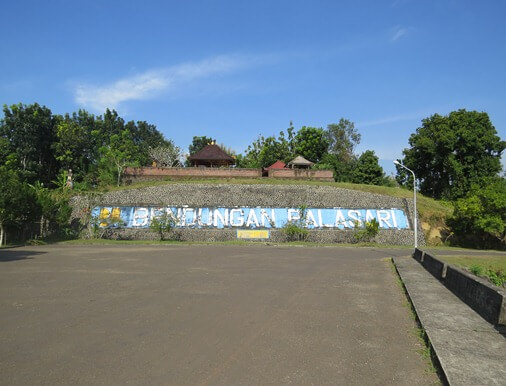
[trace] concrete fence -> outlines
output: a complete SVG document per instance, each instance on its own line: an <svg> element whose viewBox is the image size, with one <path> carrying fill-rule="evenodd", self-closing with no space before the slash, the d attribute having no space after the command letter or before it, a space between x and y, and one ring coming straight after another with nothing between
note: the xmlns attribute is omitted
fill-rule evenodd
<svg viewBox="0 0 506 386"><path fill-rule="evenodd" d="M417 248L412 256L418 261L437 279L441 281L444 285L463 301L490 323L498 325L506 325L506 308L505 291L497 287L492 285L486 281L454 266L450 265Z"/></svg>

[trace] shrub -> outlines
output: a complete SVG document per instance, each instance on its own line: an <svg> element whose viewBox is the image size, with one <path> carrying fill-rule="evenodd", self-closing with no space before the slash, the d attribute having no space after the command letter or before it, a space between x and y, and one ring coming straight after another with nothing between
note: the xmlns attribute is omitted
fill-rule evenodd
<svg viewBox="0 0 506 386"><path fill-rule="evenodd" d="M472 273L477 276L479 276L483 274L483 267L479 266L481 265L473 264L475 265L470 266L470 268L469 268L471 272Z"/></svg>
<svg viewBox="0 0 506 386"><path fill-rule="evenodd" d="M360 229L358 229L354 235L354 238L356 242L367 242L372 240L378 234L379 230L379 223L376 219L372 219L371 221L366 222L364 227Z"/></svg>
<svg viewBox="0 0 506 386"><path fill-rule="evenodd" d="M285 224L282 230L286 237L288 241L303 241L307 239L309 232L306 226L307 206L301 205L298 209L299 214L299 218L297 220L293 220Z"/></svg>
<svg viewBox="0 0 506 386"><path fill-rule="evenodd" d="M488 269L487 274L487 276L493 284L499 287L504 286L506 283L506 275L502 270L498 270Z"/></svg>
<svg viewBox="0 0 506 386"><path fill-rule="evenodd" d="M151 222L150 227L153 231L157 232L160 238L160 242L164 240L165 233L169 232L175 227L176 223L176 218L170 213L165 212L159 216L152 218Z"/></svg>

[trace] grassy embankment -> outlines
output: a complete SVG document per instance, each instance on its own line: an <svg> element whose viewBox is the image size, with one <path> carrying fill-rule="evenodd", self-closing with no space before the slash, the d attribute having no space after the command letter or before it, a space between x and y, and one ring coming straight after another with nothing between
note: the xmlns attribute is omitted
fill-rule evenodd
<svg viewBox="0 0 506 386"><path fill-rule="evenodd" d="M143 182L125 186L104 188L97 190L103 192L162 185L180 183L199 183L222 184L259 184L282 185L299 185L322 186L329 186L403 198L413 200L413 191L398 187L392 187L358 184L315 181L297 180L289 180L268 178L246 179L223 179L213 178L211 179L175 179L171 180ZM417 207L422 227L429 245L441 245L445 240L445 219L452 214L453 208L451 204L446 202L435 200L417 193Z"/></svg>
<svg viewBox="0 0 506 386"><path fill-rule="evenodd" d="M465 252L463 254L447 255L437 255L438 258L448 263L462 268L476 275L487 279L495 285L498 286L506 286L506 255L498 253L494 254L466 255Z"/></svg>

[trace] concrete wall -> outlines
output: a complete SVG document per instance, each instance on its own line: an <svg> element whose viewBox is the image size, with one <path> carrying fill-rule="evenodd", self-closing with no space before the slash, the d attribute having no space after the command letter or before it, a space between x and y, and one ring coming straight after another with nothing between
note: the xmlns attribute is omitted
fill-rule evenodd
<svg viewBox="0 0 506 386"><path fill-rule="evenodd" d="M301 169L270 169L268 172L268 177L275 178L300 179L308 179L326 181L334 181L333 174L333 170L323 170Z"/></svg>
<svg viewBox="0 0 506 386"><path fill-rule="evenodd" d="M505 291L502 290L492 285L485 280L477 277L463 270L448 264L429 254L417 248L412 256L417 260L436 278L441 281L444 285L485 319L492 324L506 325L506 308Z"/></svg>
<svg viewBox="0 0 506 386"><path fill-rule="evenodd" d="M262 177L262 169L232 168L206 168L200 167L178 168L148 167L134 168L125 168L124 175L124 182L128 184L134 182L153 180L162 180L166 178L258 178ZM324 181L334 181L332 170L291 169L273 169L268 171L268 177L276 178L299 179L308 179Z"/></svg>
<svg viewBox="0 0 506 386"><path fill-rule="evenodd" d="M257 178L262 177L262 173L261 169L227 168L209 168L199 167L177 168L148 167L136 168L129 168L131 167L125 169L124 176L124 180L127 184L132 182L154 180L162 180L165 178L189 178L193 177L198 178Z"/></svg>
<svg viewBox="0 0 506 386"><path fill-rule="evenodd" d="M313 208L398 208L404 210L410 222L410 229L399 230L395 229L381 230L374 241L382 243L405 245L413 245L412 202L404 199L328 186L294 185L236 184L168 183L163 185L142 188L121 190L93 196L79 196L72 199L73 217L84 222L88 208L99 206L157 206L226 207L255 206L296 208L302 205ZM180 229L178 234L179 238L185 240L236 240L236 231L232 229L206 230L198 229ZM331 230L319 229L310 231L309 241L326 242L353 242L354 230ZM156 238L154 234L150 235L150 231L141 229L129 230L124 229L110 236L124 238ZM281 230L271 230L271 241L285 239ZM425 245L423 232L419 232L419 245Z"/></svg>

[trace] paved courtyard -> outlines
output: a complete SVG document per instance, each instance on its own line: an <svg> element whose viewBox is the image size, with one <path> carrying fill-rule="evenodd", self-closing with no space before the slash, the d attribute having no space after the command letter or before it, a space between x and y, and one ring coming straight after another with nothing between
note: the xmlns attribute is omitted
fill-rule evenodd
<svg viewBox="0 0 506 386"><path fill-rule="evenodd" d="M77 246L56 245L0 250L0 383L9 385L54 384L236 385L325 384L384 384L424 385L437 382L436 376L427 372L428 366L417 351L419 347L413 332L413 322L387 257L408 255L408 249L323 248L258 246L154 245Z"/></svg>

